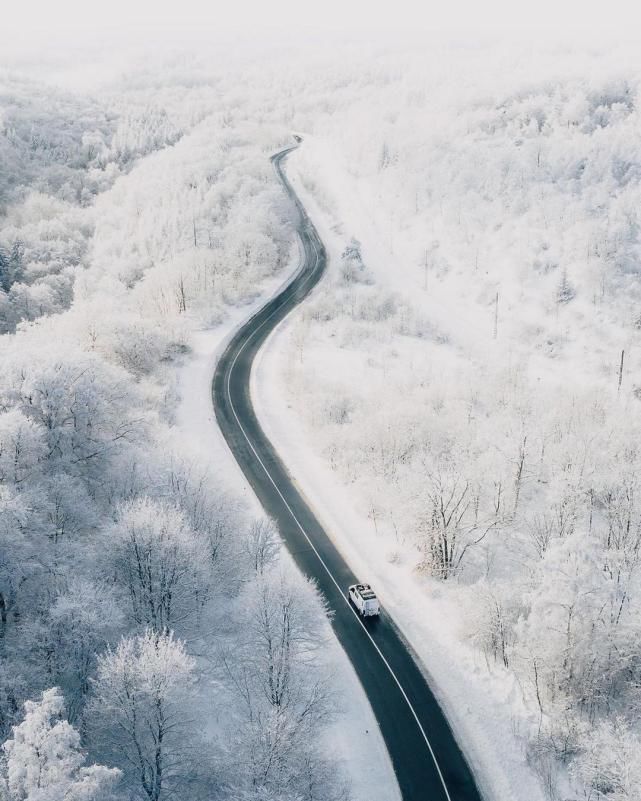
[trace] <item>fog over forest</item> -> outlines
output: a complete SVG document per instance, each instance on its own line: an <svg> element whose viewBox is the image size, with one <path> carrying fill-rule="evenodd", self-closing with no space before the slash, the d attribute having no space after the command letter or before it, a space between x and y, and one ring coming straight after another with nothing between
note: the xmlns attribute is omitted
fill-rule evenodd
<svg viewBox="0 0 641 801"><path fill-rule="evenodd" d="M257 380L267 427L287 464L302 453L300 486L316 483L329 511L348 505L354 530L338 534L341 551L359 550L389 609L406 605L397 622L435 682L445 710L454 709L455 732L489 798L520 801L519 788L537 788L525 801L638 801L641 784L641 220L641 60L632 44L519 44L508 37L448 42L437 33L383 42L384 14L375 12L371 36L345 28L331 47L319 34L305 41L235 45L236 22L215 41L141 48L100 45L36 52L14 41L0 57L0 742L1 801L359 801L363 767L332 743L337 730L358 730L337 673L341 663L324 597L294 565L273 522L260 510L220 436L205 459L185 419L186 396L210 389L191 380L200 342L211 335L211 362L235 327L297 269L296 213L270 163L271 155L303 138L284 167L330 253L327 275L269 343ZM495 742L484 740L481 722L491 729L496 708Z"/></svg>

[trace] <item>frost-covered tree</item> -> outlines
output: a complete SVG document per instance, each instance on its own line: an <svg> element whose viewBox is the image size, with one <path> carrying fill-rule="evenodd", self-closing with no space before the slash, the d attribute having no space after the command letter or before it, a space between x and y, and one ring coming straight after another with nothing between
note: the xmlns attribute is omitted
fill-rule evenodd
<svg viewBox="0 0 641 801"><path fill-rule="evenodd" d="M144 634L122 639L115 650L109 650L99 658L92 698L89 707L90 727L96 740L120 767L128 784L149 801L161 801L181 794L180 787L185 786L194 767L195 734L188 704L195 665L194 660L186 652L184 644L169 634L149 630Z"/></svg>
<svg viewBox="0 0 641 801"><path fill-rule="evenodd" d="M108 462L112 453L123 443L134 438L141 424L128 407L132 397L132 387L127 387L125 374L106 364L103 360L75 349L68 349L64 356L54 343L25 358L19 349L8 362L0 389L0 406L13 406L32 422L41 427L46 447L45 459L69 471L84 470L84 476L89 477Z"/></svg>
<svg viewBox="0 0 641 801"><path fill-rule="evenodd" d="M29 701L24 704L24 721L13 728L12 735L2 746L3 754L0 763L0 797L4 801L115 801L123 796L117 795L115 790L121 775L119 770L98 765L85 766L86 756L80 748L80 734L64 717L65 706L63 697L56 687L43 692L40 701Z"/></svg>
<svg viewBox="0 0 641 801"><path fill-rule="evenodd" d="M238 622L242 633L238 644L224 654L224 665L228 680L235 691L239 708L233 717L235 725L230 735L232 747L228 755L232 765L237 765L242 779L234 782L247 792L266 793L287 798L298 793L308 801L337 797L341 791L339 775L331 777L327 764L316 747L313 734L334 711L326 665L321 657L326 623L319 613L319 599L306 580L273 566L257 574L241 596Z"/></svg>
<svg viewBox="0 0 641 801"><path fill-rule="evenodd" d="M237 497L214 486L213 478L193 460L180 458L177 454L173 454L163 479L168 491L193 530L198 540L203 543L207 551L207 558L201 568L211 572L211 588L214 593L234 593L239 578L238 569L242 559L238 526L244 513Z"/></svg>
<svg viewBox="0 0 641 801"><path fill-rule="evenodd" d="M137 625L150 628L159 633L165 633L194 619L208 597L210 572L207 544L193 529L180 508L144 497L126 504L120 509L110 545L113 549L113 557L116 574L128 593L132 618Z"/></svg>
<svg viewBox="0 0 641 801"><path fill-rule="evenodd" d="M80 718L90 690L90 681L96 668L97 657L118 635L122 629L125 617L111 583L77 577L70 579L67 589L60 592L48 611L46 631L42 633L43 645L50 653L55 655L53 671L57 682L65 687L68 716L73 723Z"/></svg>
<svg viewBox="0 0 641 801"><path fill-rule="evenodd" d="M640 653L636 640L634 618L628 599L622 601L622 593L630 593L629 577L612 576L605 570L597 539L579 531L562 539L555 539L548 548L539 567L539 579L526 603L529 608L520 625L522 668L533 688L544 713L566 698L591 716L604 710L614 698L631 700L631 684L639 674Z"/></svg>
<svg viewBox="0 0 641 801"><path fill-rule="evenodd" d="M12 408L0 414L0 482L17 485L34 477L33 473L46 455L45 436L43 429L33 422L22 412L16 408Z"/></svg>
<svg viewBox="0 0 641 801"><path fill-rule="evenodd" d="M566 304L573 300L576 294L576 291L569 279L566 271L564 268L556 290L556 302L561 305Z"/></svg>
<svg viewBox="0 0 641 801"><path fill-rule="evenodd" d="M244 546L252 572L252 581L256 575L263 575L268 568L273 565L277 558L281 545L276 527L272 520L265 518L259 518L252 523L245 538Z"/></svg>
<svg viewBox="0 0 641 801"><path fill-rule="evenodd" d="M444 580L455 575L469 551L484 541L490 532L498 527L499 519L495 509L488 511L481 507L480 489L462 476L450 465L444 465L426 476L423 497L424 508L421 514L419 546L423 554L422 566L426 570Z"/></svg>
<svg viewBox="0 0 641 801"><path fill-rule="evenodd" d="M641 784L641 743L638 737L622 719L616 717L613 721L603 722L596 726L586 740L586 745L572 761L570 767L571 776L580 782L580 786L587 787L591 797L597 801L632 801L638 797L638 789Z"/></svg>
<svg viewBox="0 0 641 801"><path fill-rule="evenodd" d="M23 273L23 266L24 248L21 240L15 240L9 248L0 248L0 286L5 292L9 292L14 283L21 280Z"/></svg>

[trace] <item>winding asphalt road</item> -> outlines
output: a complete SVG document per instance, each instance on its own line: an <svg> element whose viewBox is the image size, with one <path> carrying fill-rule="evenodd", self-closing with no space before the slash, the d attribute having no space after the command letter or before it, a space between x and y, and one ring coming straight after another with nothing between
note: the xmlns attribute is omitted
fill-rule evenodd
<svg viewBox="0 0 641 801"><path fill-rule="evenodd" d="M480 801L481 797L465 759L410 647L383 609L380 619L361 619L346 599L346 588L357 580L306 502L258 422L250 398L250 375L255 356L269 334L295 306L302 302L323 275L327 259L323 244L283 171L283 161L296 145L273 155L272 161L278 175L298 211L297 229L304 252L304 260L299 271L285 288L247 321L231 340L218 363L212 385L213 402L217 419L226 441L265 510L276 522L286 545L301 570L316 581L334 614L332 625L364 688L379 725L393 764L404 801Z"/></svg>

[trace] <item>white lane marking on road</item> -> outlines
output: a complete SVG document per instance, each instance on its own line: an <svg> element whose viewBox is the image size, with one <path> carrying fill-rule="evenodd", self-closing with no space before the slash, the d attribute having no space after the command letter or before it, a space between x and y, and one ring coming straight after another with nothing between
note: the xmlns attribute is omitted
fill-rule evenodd
<svg viewBox="0 0 641 801"><path fill-rule="evenodd" d="M452 801L441 770L430 742L413 706L400 682L389 663L365 626L360 617L352 606L327 565L318 552L310 538L287 501L264 463L246 432L239 418L233 403L230 390L230 378L238 358L249 343L263 327L281 308L277 307L250 335L239 349L229 369L227 376L226 388L229 404L238 426L254 455L293 519L333 583L339 591L340 595L360 625L394 680L410 710L427 746L435 766L446 796L447 801ZM314 275L314 270L318 266L319 256L314 240L310 238L314 251L316 259L315 265L310 274L310 280Z"/></svg>

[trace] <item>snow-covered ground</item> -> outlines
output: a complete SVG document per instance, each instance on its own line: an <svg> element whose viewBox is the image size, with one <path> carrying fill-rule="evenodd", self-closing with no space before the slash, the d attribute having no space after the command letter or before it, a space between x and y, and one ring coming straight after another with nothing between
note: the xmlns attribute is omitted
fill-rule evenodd
<svg viewBox="0 0 641 801"><path fill-rule="evenodd" d="M188 451L199 457L201 467L210 469L226 490L243 497L249 508L260 514L261 508L229 450L216 423L211 400L211 384L216 361L236 329L257 309L282 286L283 280L280 275L266 285L262 294L252 304L234 310L222 325L194 333L192 341L192 351L180 370L178 384L180 399L176 413L176 426ZM350 782L353 801L394 801L400 799L400 793L389 757L375 719L364 692L345 654L332 635L335 666L336 687L340 696L340 713L326 732L328 755L343 767ZM293 561L284 547L280 558L296 569ZM294 264L288 272L287 282L299 265Z"/></svg>
<svg viewBox="0 0 641 801"><path fill-rule="evenodd" d="M6 739L24 704L55 684L64 693L71 720L85 714L95 662L109 646L147 647L138 624L157 626L153 616L140 619L118 539L143 510L152 537L163 538L174 505L189 525L171 527L190 566L189 624L177 621L176 636L191 642L204 592L235 640L248 630L233 591L253 589L246 554L253 523L237 509L237 493L258 507L216 429L209 399L214 360L236 324L282 279L292 240L286 200L267 159L296 130L313 131L288 167L334 258L327 279L271 340L255 378L265 426L354 568L372 581L421 656L485 790L492 798L539 801L538 776L551 799L638 801L641 782L641 415L641 160L641 89L638 48L524 48L511 42L418 46L251 51L142 55L103 87L78 53L5 71L0 114L0 523L4 584L20 614L8 614L2 631L0 731ZM358 796L395 796L390 766L367 735L359 752L351 731L373 731L350 668L345 665L346 711L330 735L332 749L345 750ZM227 609L210 592L218 585L217 546L202 576L199 550L221 528L243 545L225 553ZM84 742L89 758L129 770L127 759L104 753L102 729L117 725L106 704ZM211 757L231 772L223 779L235 798L250 779L228 738ZM215 698L213 673L201 672L207 698L219 701L232 734L244 719L226 685ZM214 472L193 494L184 491L193 467L190 453ZM67 71L87 80L87 93L54 90ZM337 801L340 791L325 771L316 785ZM195 495L226 507L199 517ZM175 421L175 381L179 365L182 402ZM208 769L199 787L224 778ZM265 792L281 798L277 778ZM140 777L125 778L129 795ZM206 645L220 645L218 629Z"/></svg>
<svg viewBox="0 0 641 801"><path fill-rule="evenodd" d="M365 508L314 448L302 415L292 404L291 396L283 380L299 351L292 339L293 323L303 309L299 309L274 332L259 355L253 376L252 393L259 420L352 569L374 586L383 603L419 655L430 682L448 717L485 795L498 801L542 801L545 797L538 779L525 763L524 739L533 722L522 702L522 694L512 673L496 668L488 672L484 658L462 642L463 615L450 594L440 590L439 585L416 574L413 563L390 553L389 540L378 536ZM288 174L319 231L332 261L339 259L346 237L337 234L337 221L319 206L297 169L296 154L290 160ZM332 376L333 368L330 355L321 364L315 352L315 368L320 376ZM346 207L353 207L358 218L358 203L351 205L345 182L338 176ZM359 220L341 220L341 229L355 230ZM323 164L333 178L332 165L329 159ZM324 292L322 281L314 293Z"/></svg>

